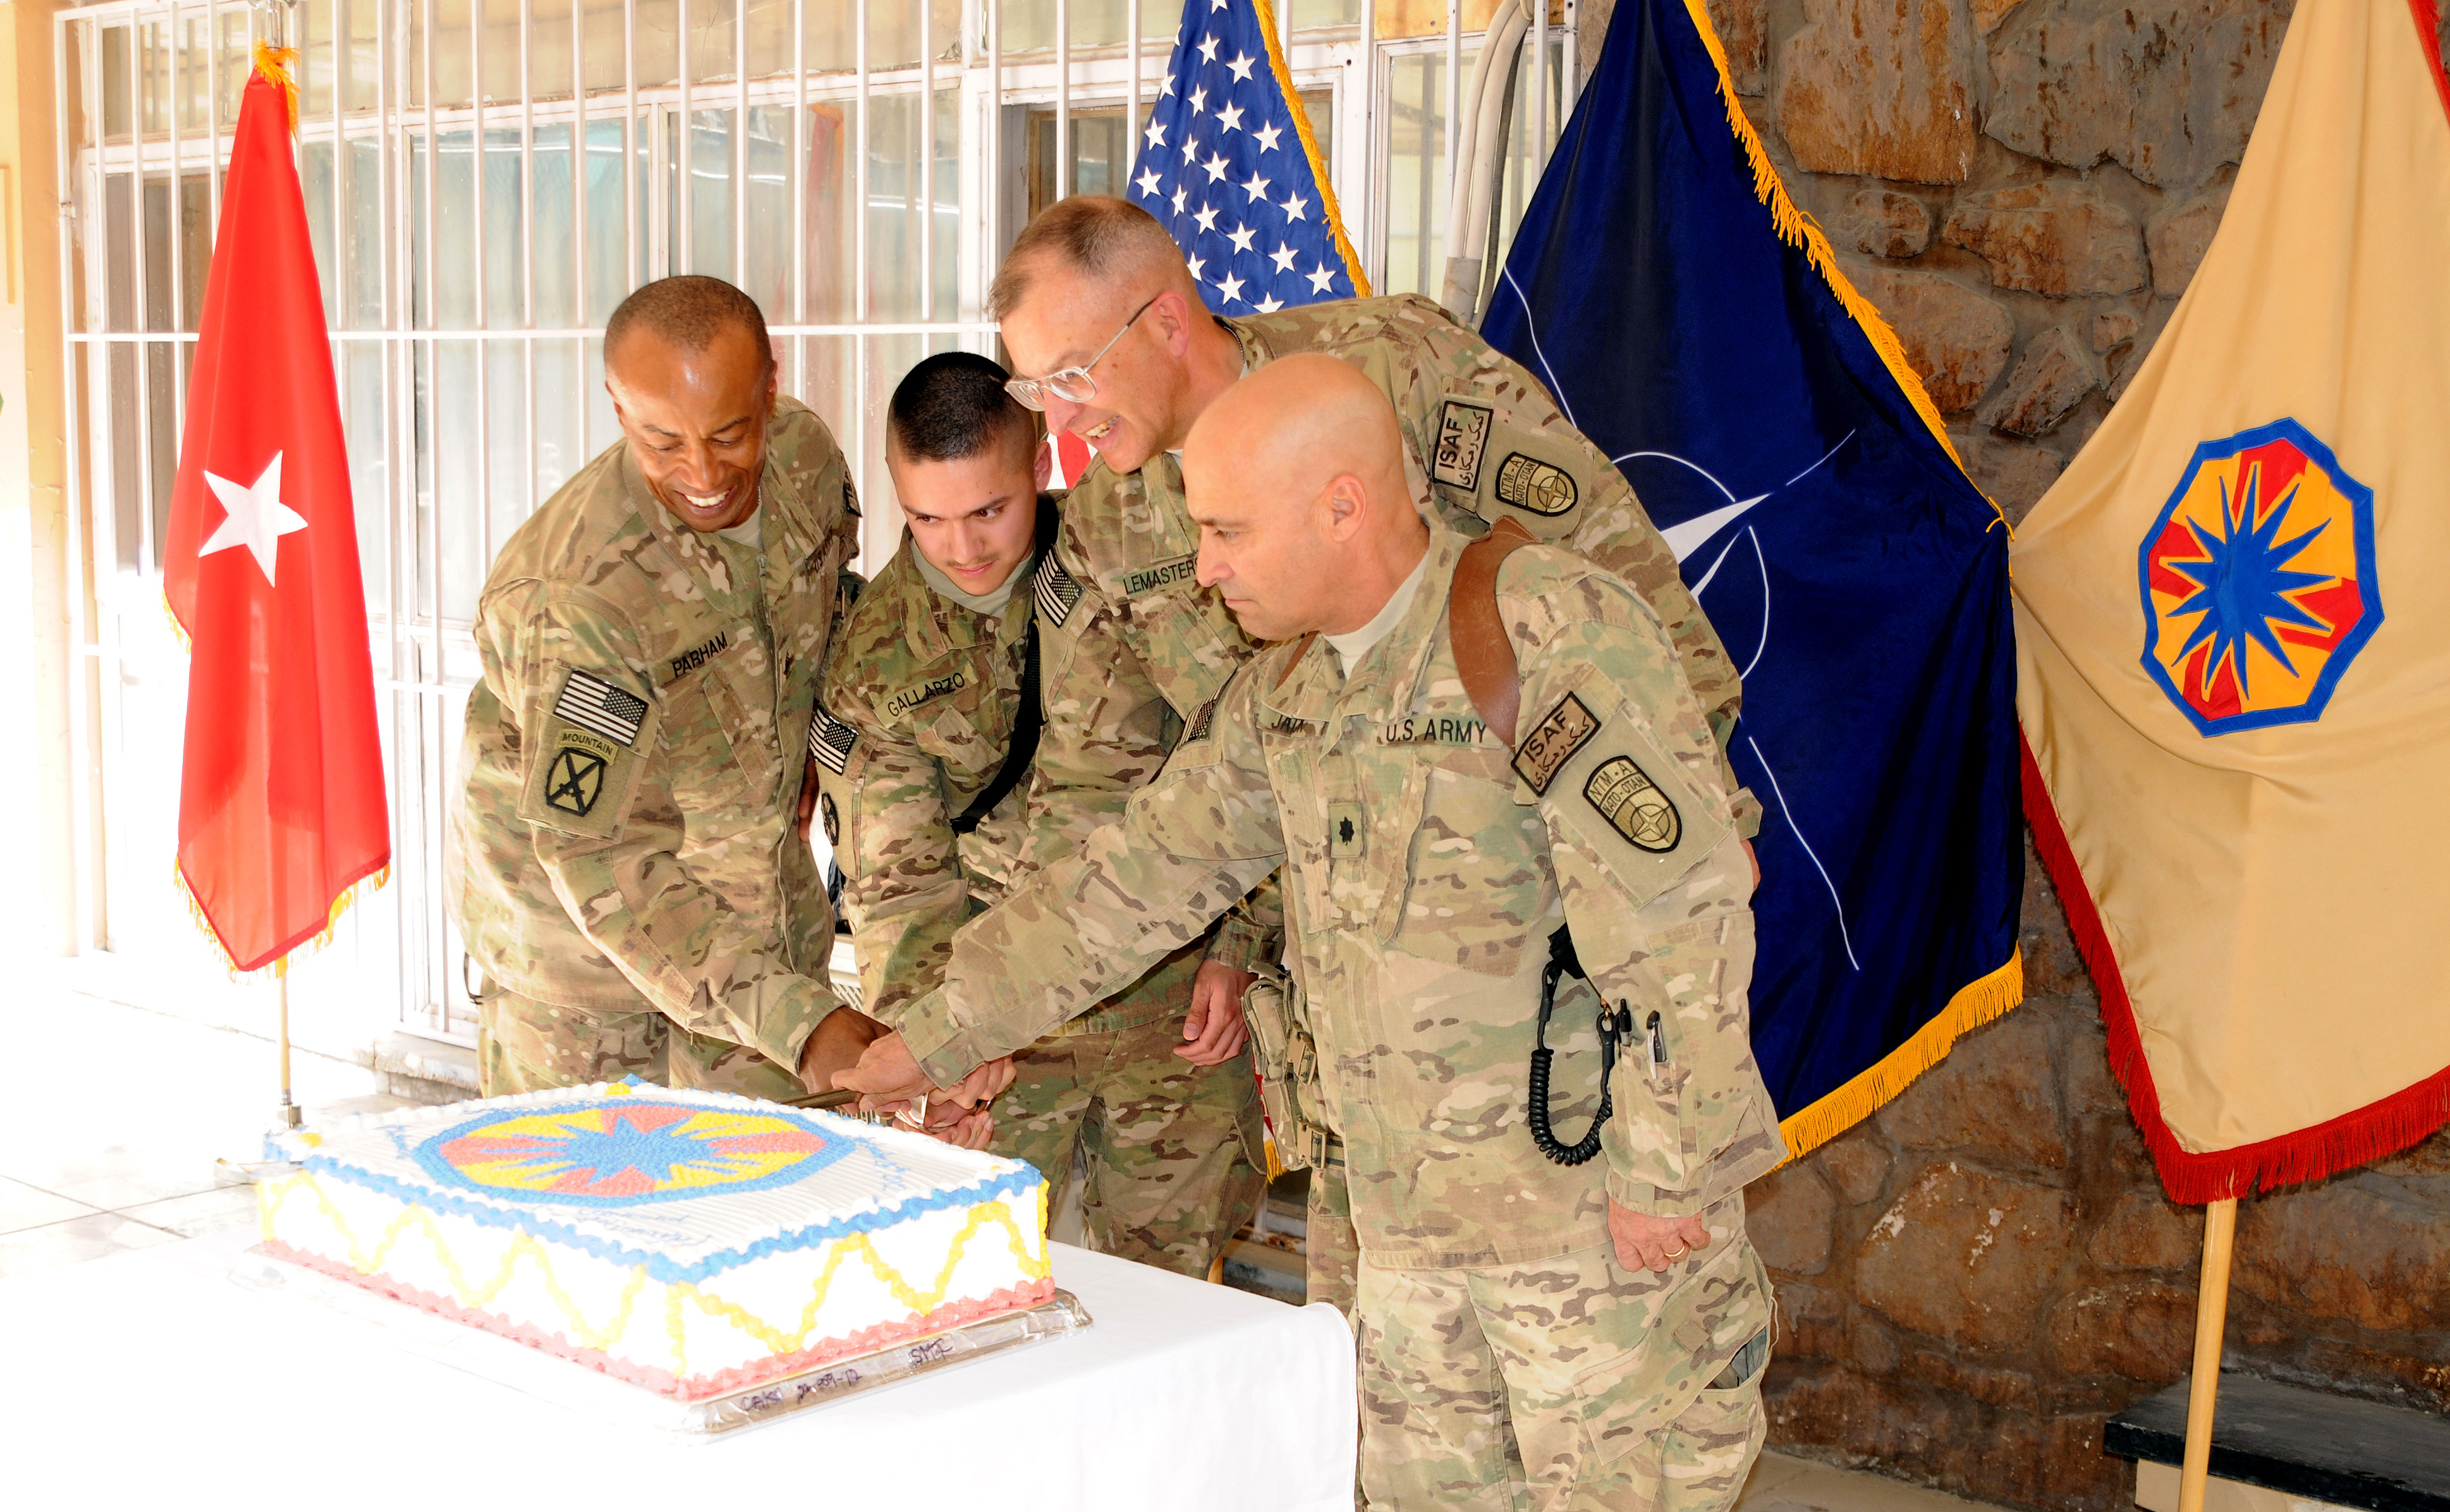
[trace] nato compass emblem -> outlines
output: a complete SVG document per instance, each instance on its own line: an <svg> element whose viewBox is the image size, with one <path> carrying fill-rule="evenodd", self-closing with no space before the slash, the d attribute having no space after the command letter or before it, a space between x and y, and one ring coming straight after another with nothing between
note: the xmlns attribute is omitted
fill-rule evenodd
<svg viewBox="0 0 2450 1512"><path fill-rule="evenodd" d="M2143 542L2138 560L2147 630L2142 664L2168 697L2206 737L2319 719L2343 674L2383 619L2376 581L2372 491L2345 473L2329 448L2292 419L2284 419L2198 446L2175 490Z"/></svg>

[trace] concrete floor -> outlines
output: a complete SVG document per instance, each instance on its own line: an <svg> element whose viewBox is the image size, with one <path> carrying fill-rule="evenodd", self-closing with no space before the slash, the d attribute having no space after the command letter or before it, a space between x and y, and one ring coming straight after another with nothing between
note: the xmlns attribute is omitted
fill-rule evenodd
<svg viewBox="0 0 2450 1512"><path fill-rule="evenodd" d="M276 1057L272 1043L251 1033L119 1003L75 990L54 973L37 972L39 986L0 1006L0 1034L20 1046L47 1046L59 1052L0 1101L0 1276L28 1272L250 1224L255 1216L252 1190L214 1186L215 1158L256 1159L277 1098ZM1876 1476L1768 1452L1756 1466L1737 1512L1967 1512L1982 1504ZM410 1105L378 1091L374 1072L327 1055L301 1050L293 1054L293 1082L308 1119Z"/></svg>

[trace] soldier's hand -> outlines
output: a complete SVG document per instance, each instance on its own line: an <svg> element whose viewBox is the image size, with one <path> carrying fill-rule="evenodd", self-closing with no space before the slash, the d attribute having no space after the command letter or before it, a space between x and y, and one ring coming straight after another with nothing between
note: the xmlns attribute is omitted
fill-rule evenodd
<svg viewBox="0 0 2450 1512"><path fill-rule="evenodd" d="M1249 1037L1241 1000L1255 976L1217 961L1203 961L1196 972L1183 1031L1186 1043L1174 1051L1175 1056L1201 1067L1217 1065L1240 1053Z"/></svg>
<svg viewBox="0 0 2450 1512"><path fill-rule="evenodd" d="M837 1089L836 1075L856 1064L865 1048L887 1030L885 1024L845 1005L827 1014L805 1042L796 1073L810 1093L823 1093Z"/></svg>
<svg viewBox="0 0 2450 1512"><path fill-rule="evenodd" d="M819 795L819 786L816 765L813 758L807 758L805 765L803 783L798 798L795 820L798 838L805 843L810 837L812 817L816 811Z"/></svg>
<svg viewBox="0 0 2450 1512"><path fill-rule="evenodd" d="M1611 1199L1608 1205L1608 1227L1621 1268L1628 1271L1645 1269L1662 1272L1689 1253L1706 1249L1713 1239L1701 1216L1655 1217L1623 1207Z"/></svg>
<svg viewBox="0 0 2450 1512"><path fill-rule="evenodd" d="M1757 853L1753 842L1749 840L1742 840L1742 844L1752 870L1753 890L1758 893L1762 875Z"/></svg>
<svg viewBox="0 0 2450 1512"><path fill-rule="evenodd" d="M982 1064L951 1087L943 1090L938 1095L945 1100L960 1107L983 1109L987 1103L1010 1086L1017 1076L1017 1069L1011 1056L1002 1056Z"/></svg>
<svg viewBox="0 0 2450 1512"><path fill-rule="evenodd" d="M983 1106L969 1111L948 1102L940 1104L931 1102L925 1133L948 1145L975 1152L985 1149L993 1134L995 1127L993 1116Z"/></svg>
<svg viewBox="0 0 2450 1512"><path fill-rule="evenodd" d="M922 1071L899 1032L882 1035L867 1045L855 1065L835 1075L834 1085L863 1093L860 1108L865 1112L897 1112L933 1090L927 1075Z"/></svg>

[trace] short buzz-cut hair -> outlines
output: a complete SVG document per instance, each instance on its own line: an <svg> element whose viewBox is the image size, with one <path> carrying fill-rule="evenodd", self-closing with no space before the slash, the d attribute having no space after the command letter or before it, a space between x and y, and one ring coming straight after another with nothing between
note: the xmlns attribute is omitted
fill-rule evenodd
<svg viewBox="0 0 2450 1512"><path fill-rule="evenodd" d="M902 457L929 461L959 460L974 456L1003 440L1024 450L1037 442L1036 429L1031 414L1005 391L1009 371L986 357L958 351L934 354L914 366L898 384L887 406L887 434L892 446Z"/></svg>
<svg viewBox="0 0 2450 1512"><path fill-rule="evenodd" d="M770 367L774 358L764 314L753 298L728 281L708 275L673 276L646 283L627 296L612 313L605 328L603 354L608 364L626 337L635 328L652 332L680 352L692 355L706 351L728 327L745 328Z"/></svg>
<svg viewBox="0 0 2450 1512"><path fill-rule="evenodd" d="M1119 198L1077 194L1057 203L1030 221L1016 240L992 282L988 297L988 318L1000 323L1024 300L1039 259L1053 255L1071 268L1099 278L1120 278L1155 271L1196 295L1180 248L1164 227L1144 210Z"/></svg>

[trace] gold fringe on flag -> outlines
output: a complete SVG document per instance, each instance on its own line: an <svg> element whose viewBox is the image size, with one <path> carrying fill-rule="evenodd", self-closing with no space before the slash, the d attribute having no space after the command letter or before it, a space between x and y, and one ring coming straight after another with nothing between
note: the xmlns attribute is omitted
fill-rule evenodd
<svg viewBox="0 0 2450 1512"><path fill-rule="evenodd" d="M1906 359L1901 341L1877 310L1846 278L1820 225L1793 203L1740 102L1732 81L1727 56L1711 24L1702 0L1684 0L1685 8L1718 69L1720 92L1730 126L1746 152L1756 196L1768 206L1778 236L1800 250L1864 333L1935 439L1962 471L1964 466L1924 385ZM2007 523L2004 512L1985 494L2002 523Z"/></svg>
<svg viewBox="0 0 2450 1512"><path fill-rule="evenodd" d="M333 942L340 915L362 895L381 889L389 882L389 863L340 890L330 905L324 924L316 935L297 944L263 966L243 971L238 967L185 877L183 866L174 859L172 877L193 922L208 941L230 980L267 976L277 979L285 976L291 962L302 956L319 952Z"/></svg>
<svg viewBox="0 0 2450 1512"><path fill-rule="evenodd" d="M1266 44L1270 68L1287 107L1321 199L1321 210L1347 268L1356 298L1369 298L1371 292L1361 262L1348 239L1331 180L1282 49L1281 36L1269 0L1252 0L1255 18Z"/></svg>
<svg viewBox="0 0 2450 1512"><path fill-rule="evenodd" d="M288 126L292 134L296 134L299 119L299 88L294 72L301 55L296 48L281 48L260 42L255 47L253 54L254 70L281 86L286 102Z"/></svg>
<svg viewBox="0 0 2450 1512"><path fill-rule="evenodd" d="M1961 988L1945 1007L1898 1048L1839 1087L1780 1123L1791 1164L1871 1115L1942 1059L1962 1036L2005 1015L2024 999L2024 984L2020 949L2003 966Z"/></svg>

